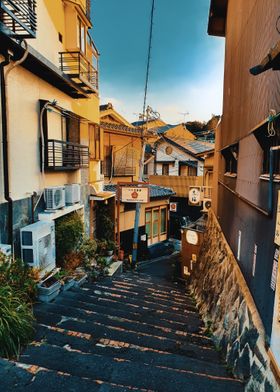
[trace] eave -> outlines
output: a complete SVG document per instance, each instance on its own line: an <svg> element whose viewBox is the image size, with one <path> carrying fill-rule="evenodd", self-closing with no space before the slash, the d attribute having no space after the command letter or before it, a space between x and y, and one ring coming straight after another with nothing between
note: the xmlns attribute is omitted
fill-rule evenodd
<svg viewBox="0 0 280 392"><path fill-rule="evenodd" d="M224 37L225 37L226 31L226 20L227 16L228 0L211 0L209 16L208 25L208 34L213 36Z"/></svg>
<svg viewBox="0 0 280 392"><path fill-rule="evenodd" d="M25 61L20 65L24 68L56 88L73 98L88 98L88 94L84 91L57 67L42 55L30 46L28 46L29 53ZM13 56L13 60L18 60L23 56L24 52L24 48L14 40L1 31L0 34L0 52L4 57L8 52L12 52Z"/></svg>

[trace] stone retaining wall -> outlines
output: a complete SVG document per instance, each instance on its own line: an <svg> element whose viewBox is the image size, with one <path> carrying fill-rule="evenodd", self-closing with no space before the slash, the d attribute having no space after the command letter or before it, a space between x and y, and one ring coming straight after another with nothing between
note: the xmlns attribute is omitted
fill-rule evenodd
<svg viewBox="0 0 280 392"><path fill-rule="evenodd" d="M235 376L246 381L246 392L280 392L280 387L276 380L266 346L266 338L264 328L253 299L235 258L222 232L214 213L210 210L207 230L195 270L192 278L190 287L197 301L202 316L212 333L217 347L222 350L229 368Z"/></svg>

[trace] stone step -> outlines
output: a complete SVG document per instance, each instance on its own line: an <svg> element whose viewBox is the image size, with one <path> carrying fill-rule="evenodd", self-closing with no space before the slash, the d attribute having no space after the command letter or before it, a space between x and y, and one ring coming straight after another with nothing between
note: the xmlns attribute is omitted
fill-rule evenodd
<svg viewBox="0 0 280 392"><path fill-rule="evenodd" d="M148 294L147 293L158 295L160 297L166 298L167 297L176 301L183 301L187 300L194 304L193 298L190 294L187 289L182 287L181 290L174 290L174 287L172 288L159 289L153 286L137 284L133 284L118 278L116 279L108 280L94 283L97 285L103 285L107 287L118 287L124 289L130 290L132 292Z"/></svg>
<svg viewBox="0 0 280 392"><path fill-rule="evenodd" d="M161 311L169 313L171 317L171 313L177 317L176 313L180 313L180 319L186 320L190 313L197 314L197 310L193 307L191 309L188 305L187 307L181 306L164 305L159 302L154 301L150 301L131 297L132 296L118 294L107 291L96 290L95 288L90 289L85 287L77 288L74 287L69 290L92 298L97 298L99 301L104 300L114 301L115 303L119 303L123 306L139 308L145 309L149 309L155 311Z"/></svg>
<svg viewBox="0 0 280 392"><path fill-rule="evenodd" d="M208 362L198 360L184 356L151 349L134 344L130 344L120 341L114 341L107 339L100 340L100 343L92 344L89 336L83 335L59 328L46 327L41 325L37 327L37 332L33 344L48 344L63 347L68 346L72 349L87 353L91 353L101 355L143 363L149 364L155 366L165 366L177 370L186 370L207 375L218 376L227 378L231 378L225 368L219 364Z"/></svg>
<svg viewBox="0 0 280 392"><path fill-rule="evenodd" d="M213 343L210 338L201 335L188 333L180 331L172 330L151 324L148 324L144 321L132 321L126 318L122 318L113 316L109 316L106 314L100 314L94 311L85 310L78 307L71 307L62 301L59 303L43 304L38 308L40 312L53 313L66 317L76 318L82 321L95 323L105 325L109 327L115 327L141 334L149 336L154 336L159 338L163 337L178 342L178 341L187 342L202 346L213 347Z"/></svg>
<svg viewBox="0 0 280 392"><path fill-rule="evenodd" d="M221 361L219 355L212 347L199 346L190 342L178 341L158 336L143 334L123 328L110 326L103 324L86 320L82 320L77 318L67 317L62 316L59 314L47 312L47 313L41 311L37 309L35 313L37 319L39 323L48 326L55 326L80 333L90 334L94 343L99 343L103 339L122 341L129 344L138 344L145 347L166 352L186 355L193 358L218 363Z"/></svg>
<svg viewBox="0 0 280 392"><path fill-rule="evenodd" d="M131 290L130 288L126 288L115 283L105 285L97 284L92 285L88 283L82 286L84 287L82 288L97 291L112 293L126 297L132 298L136 300L147 301L152 304L160 304L166 306L177 307L184 310L187 309L195 312L197 310L194 301L188 297L177 299L168 294L168 292L164 295L155 291L151 291L139 289L139 288Z"/></svg>
<svg viewBox="0 0 280 392"><path fill-rule="evenodd" d="M124 318L132 322L142 322L143 319L145 322L150 324L155 325L159 328L168 328L174 331L185 333L195 333L202 337L200 330L202 325L201 321L196 314L189 316L187 324L162 317L161 318L161 314L150 312L149 314L147 311L143 317L143 313L135 312L117 307L116 308L105 306L99 303L100 302L94 303L83 302L76 299L74 294L70 292L59 296L54 303L56 304L60 304L71 307L77 307L85 310L97 312L98 314L102 314L109 317L117 317Z"/></svg>
<svg viewBox="0 0 280 392"><path fill-rule="evenodd" d="M18 362L15 366L12 362L9 371L1 372L1 365L0 363L1 384L1 392L56 392L60 391L97 392L131 392L131 387L125 387L121 385L117 386L110 383L103 382L99 380L92 380L67 374L63 374L60 372L36 366ZM133 389L137 392L141 391L138 389Z"/></svg>
<svg viewBox="0 0 280 392"><path fill-rule="evenodd" d="M163 282L161 278L152 277L149 275L143 273L139 273L135 272L137 273L129 273L121 275L121 276L116 278L117 281L121 281L133 285L145 287L152 287L155 289L164 291L169 290L180 295L183 291L184 289L182 285L174 283L173 285L167 282Z"/></svg>
<svg viewBox="0 0 280 392"><path fill-rule="evenodd" d="M55 346L46 344L39 346L29 346L26 350L25 354L20 357L20 362L40 366L44 368L70 374L70 375L91 380L100 380L108 383L146 389L161 392L175 392L185 390L189 392L203 392L211 390L218 392L238 392L243 390L243 385L238 381L221 377L206 376L186 371L179 371L163 367L157 367L124 360L114 359L94 354L86 354Z"/></svg>

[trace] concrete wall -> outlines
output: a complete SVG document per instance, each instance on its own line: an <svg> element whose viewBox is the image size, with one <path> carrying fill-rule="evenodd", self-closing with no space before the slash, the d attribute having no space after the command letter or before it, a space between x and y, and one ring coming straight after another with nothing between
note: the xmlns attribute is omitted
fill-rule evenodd
<svg viewBox="0 0 280 392"><path fill-rule="evenodd" d="M240 270L237 262L222 232L214 213L210 210L207 231L204 237L204 241L191 282L191 289L198 303L199 308L205 322L210 328L217 346L221 349L228 366L236 376L246 381L246 392L275 392L280 390L280 385L278 385L274 376L276 369L273 365L269 354L267 337L258 311L245 280Z"/></svg>

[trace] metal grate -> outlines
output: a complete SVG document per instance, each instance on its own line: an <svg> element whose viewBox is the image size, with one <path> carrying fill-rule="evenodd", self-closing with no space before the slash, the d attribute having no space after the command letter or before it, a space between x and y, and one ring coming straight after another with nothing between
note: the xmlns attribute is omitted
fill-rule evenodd
<svg viewBox="0 0 280 392"><path fill-rule="evenodd" d="M75 170L84 167L88 167L89 163L89 150L88 146L81 145L76 143L67 142L59 140L49 139L47 143L47 150L46 169L53 170Z"/></svg>
<svg viewBox="0 0 280 392"><path fill-rule="evenodd" d="M6 33L17 39L32 38L36 37L37 22L36 11L36 0L0 0L0 29Z"/></svg>

